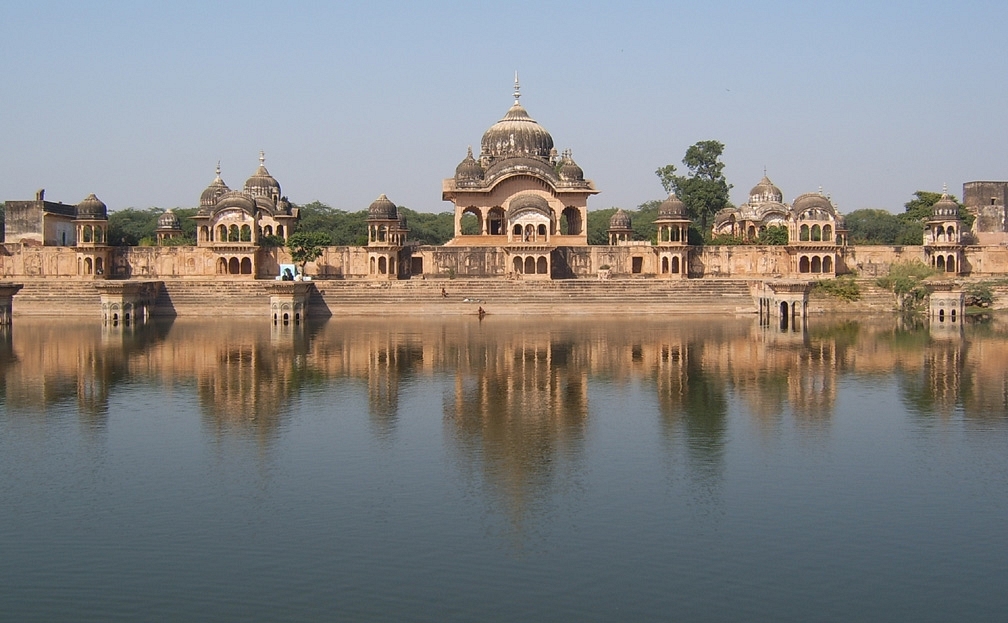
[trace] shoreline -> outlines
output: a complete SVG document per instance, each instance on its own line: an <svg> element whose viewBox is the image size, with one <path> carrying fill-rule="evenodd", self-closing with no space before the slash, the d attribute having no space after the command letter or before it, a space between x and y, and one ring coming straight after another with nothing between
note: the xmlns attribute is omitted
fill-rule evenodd
<svg viewBox="0 0 1008 623"><path fill-rule="evenodd" d="M306 318L349 316L475 316L481 306L488 316L602 316L705 315L758 316L760 290L769 280L714 278L691 280L623 279L521 280L452 278L448 279L373 281L345 280L319 280L300 282ZM264 317L270 314L270 300L276 298L281 282L262 280L171 278L156 280L78 280L35 278L15 281L24 286L12 299L12 316L102 316L102 290L158 283L156 298L148 302L150 316L190 317ZM877 286L874 278L857 278L861 294L858 301L845 301L813 290L808 297L807 315L838 313L848 314L897 313L894 294ZM1008 310L1008 285L996 285L994 305L988 311ZM992 281L984 278L962 278L948 281L963 284Z"/></svg>

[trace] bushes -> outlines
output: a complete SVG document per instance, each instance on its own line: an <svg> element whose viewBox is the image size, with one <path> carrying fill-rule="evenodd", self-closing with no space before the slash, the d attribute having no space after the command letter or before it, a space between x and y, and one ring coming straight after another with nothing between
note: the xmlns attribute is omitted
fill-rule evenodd
<svg viewBox="0 0 1008 623"><path fill-rule="evenodd" d="M988 282L970 283L965 288L965 304L967 307L990 308L993 303L993 292L991 286Z"/></svg>
<svg viewBox="0 0 1008 623"><path fill-rule="evenodd" d="M860 287L853 277L848 276L822 280L814 282L813 289L826 295L846 301L856 301L860 299Z"/></svg>
<svg viewBox="0 0 1008 623"><path fill-rule="evenodd" d="M879 287L892 291L896 297L897 303L903 312L919 311L929 292L923 282L928 277L936 272L921 261L891 264L888 276L878 278L876 282Z"/></svg>

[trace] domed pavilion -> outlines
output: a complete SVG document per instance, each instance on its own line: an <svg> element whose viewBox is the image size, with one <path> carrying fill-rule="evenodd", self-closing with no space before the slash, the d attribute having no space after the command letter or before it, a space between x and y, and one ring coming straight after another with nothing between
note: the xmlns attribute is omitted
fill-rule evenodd
<svg viewBox="0 0 1008 623"><path fill-rule="evenodd" d="M520 87L516 74L513 104L503 117L483 133L478 159L470 149L456 168L455 175L443 181L442 198L455 206L454 238L447 244L453 246L492 246L505 248L507 273L550 278L550 251L559 246L587 245L587 199L598 192L591 180L587 180L568 149L560 156L549 132L530 116L520 102ZM475 231L463 232L463 220L472 216L476 223Z"/></svg>

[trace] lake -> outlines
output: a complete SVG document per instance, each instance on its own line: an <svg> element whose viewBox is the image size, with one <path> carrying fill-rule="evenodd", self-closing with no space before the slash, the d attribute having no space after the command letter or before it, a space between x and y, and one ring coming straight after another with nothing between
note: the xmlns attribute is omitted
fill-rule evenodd
<svg viewBox="0 0 1008 623"><path fill-rule="evenodd" d="M1008 319L941 327L889 317L812 318L803 331L762 327L756 318L487 318L342 319L279 329L261 322L182 319L136 327L104 328L97 321L20 318L0 338L0 621L366 620L370 621L995 620L1008 609Z"/></svg>

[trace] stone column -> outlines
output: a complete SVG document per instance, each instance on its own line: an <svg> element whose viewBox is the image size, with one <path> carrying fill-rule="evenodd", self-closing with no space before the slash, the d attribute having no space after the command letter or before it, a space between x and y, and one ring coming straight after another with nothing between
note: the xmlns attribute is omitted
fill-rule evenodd
<svg viewBox="0 0 1008 623"><path fill-rule="evenodd" d="M308 295L312 284L304 282L285 282L281 281L272 283L270 298L270 315L274 325L302 324L306 316Z"/></svg>
<svg viewBox="0 0 1008 623"><path fill-rule="evenodd" d="M940 323L961 324L965 311L965 294L962 288L951 282L943 283L937 282L928 284L929 295L928 308L930 321Z"/></svg>
<svg viewBox="0 0 1008 623"><path fill-rule="evenodd" d="M14 295L23 287L23 284L10 283L0 282L0 326L10 326L12 323L12 303Z"/></svg>

